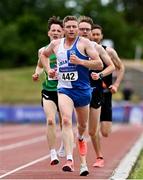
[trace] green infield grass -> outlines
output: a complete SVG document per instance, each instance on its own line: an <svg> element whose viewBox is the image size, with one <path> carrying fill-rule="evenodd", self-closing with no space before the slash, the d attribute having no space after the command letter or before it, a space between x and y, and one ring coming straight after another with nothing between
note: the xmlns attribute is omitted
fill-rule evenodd
<svg viewBox="0 0 143 180"><path fill-rule="evenodd" d="M39 81L37 82L33 82L32 77L35 67L31 67L27 68L20 68L14 69L0 70L0 104L35 104L40 103L41 90L42 86L42 82L44 78L44 75L41 76Z"/></svg>
<svg viewBox="0 0 143 180"><path fill-rule="evenodd" d="M133 168L131 173L128 179L143 179L143 149L134 167Z"/></svg>

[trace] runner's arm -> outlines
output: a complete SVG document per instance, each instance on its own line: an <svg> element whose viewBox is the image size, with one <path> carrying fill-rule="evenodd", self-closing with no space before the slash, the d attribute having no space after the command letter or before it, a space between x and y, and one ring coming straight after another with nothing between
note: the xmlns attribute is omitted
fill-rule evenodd
<svg viewBox="0 0 143 180"><path fill-rule="evenodd" d="M38 59L37 66L36 66L34 74L32 76L33 81L38 81L40 75L43 71L43 66L39 58L40 56L40 54L45 47L41 48L38 52Z"/></svg>
<svg viewBox="0 0 143 180"><path fill-rule="evenodd" d="M39 57L40 59L40 61L42 65L45 69L45 70L48 74L49 69L50 71L50 66L49 57L52 53L53 55L53 43L51 42L48 47L47 47L41 52Z"/></svg>
<svg viewBox="0 0 143 180"><path fill-rule="evenodd" d="M86 53L90 58L89 60L82 60L78 58L75 54L72 54L70 57L70 62L74 64L78 64L90 69L101 70L103 69L103 64L97 52L89 40L84 39L83 42L84 50Z"/></svg>
<svg viewBox="0 0 143 180"><path fill-rule="evenodd" d="M101 74L101 72L103 77L104 77L112 73L115 69L114 63L112 61L110 57L104 48L100 45L96 44L95 47L95 48L99 54L99 56L102 60L106 66L105 70L104 68L100 73L97 74Z"/></svg>
<svg viewBox="0 0 143 180"><path fill-rule="evenodd" d="M113 62L115 66L117 74L117 77L114 83L113 84L112 86L111 84L111 89L113 85L113 88L115 87L116 91L115 89L115 92L114 91L113 89L113 92L114 93L116 92L117 92L117 91L122 80L124 76L125 71L125 67L123 63L120 59L116 51L112 48L107 48L107 51L108 53L111 58L111 59Z"/></svg>
<svg viewBox="0 0 143 180"><path fill-rule="evenodd" d="M90 40L86 39L84 41L86 40L85 45L86 43L85 50L86 54L90 57L90 60L89 61L85 61L83 62L83 66L87 67L91 69L97 70L101 70L103 69L103 65L102 61L99 56L99 54L95 49L93 45Z"/></svg>

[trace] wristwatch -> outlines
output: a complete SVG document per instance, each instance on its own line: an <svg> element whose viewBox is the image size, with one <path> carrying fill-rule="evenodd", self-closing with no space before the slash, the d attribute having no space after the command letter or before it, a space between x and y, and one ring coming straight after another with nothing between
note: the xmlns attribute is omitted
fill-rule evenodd
<svg viewBox="0 0 143 180"><path fill-rule="evenodd" d="M99 79L102 80L103 78L103 73L100 73L99 75Z"/></svg>

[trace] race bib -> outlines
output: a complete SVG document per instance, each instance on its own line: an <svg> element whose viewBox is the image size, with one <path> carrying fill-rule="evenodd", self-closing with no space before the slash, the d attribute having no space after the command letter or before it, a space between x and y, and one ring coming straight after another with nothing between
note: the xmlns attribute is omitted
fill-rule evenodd
<svg viewBox="0 0 143 180"><path fill-rule="evenodd" d="M69 66L67 67L60 67L59 70L59 78L64 81L76 81L78 78L78 73L75 66Z"/></svg>

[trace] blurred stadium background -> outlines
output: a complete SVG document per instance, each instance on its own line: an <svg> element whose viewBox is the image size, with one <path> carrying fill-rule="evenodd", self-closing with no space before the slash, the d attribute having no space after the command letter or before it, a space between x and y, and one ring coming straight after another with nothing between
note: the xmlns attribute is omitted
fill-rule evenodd
<svg viewBox="0 0 143 180"><path fill-rule="evenodd" d="M67 15L77 15L75 16L85 15L90 16L93 20L104 28L104 38L112 40L114 44L114 47L125 64L126 70L125 76L118 93L113 96L113 118L114 122L120 122L125 123L129 122L136 123L143 123L143 93L142 89L143 85L143 62L142 64L143 54L142 52L143 48L143 14L142 16L143 8L143 2L139 0L78 0L22 0L1 0L0 3L0 52L0 122L5 123L21 123L25 122L38 123L45 122L45 116L40 104L40 98L41 84L44 77L42 76L38 83L33 83L31 77L37 62L37 52L39 48L49 43L49 39L47 37L47 22L49 18L54 15L63 18ZM126 97L123 97L123 90L126 90Z"/></svg>

